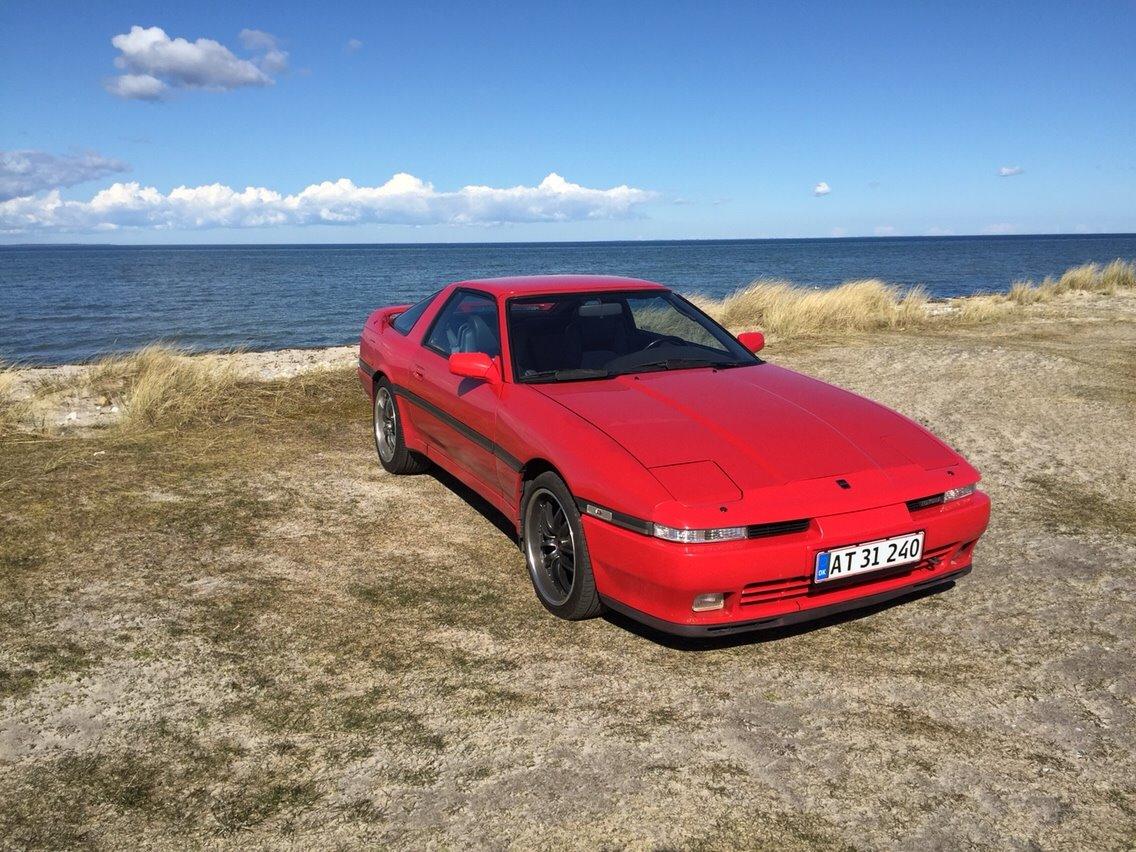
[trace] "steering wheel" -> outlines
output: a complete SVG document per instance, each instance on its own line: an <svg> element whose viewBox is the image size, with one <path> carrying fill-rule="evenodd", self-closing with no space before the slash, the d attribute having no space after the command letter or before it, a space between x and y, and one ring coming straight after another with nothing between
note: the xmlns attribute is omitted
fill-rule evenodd
<svg viewBox="0 0 1136 852"><path fill-rule="evenodd" d="M664 343L670 343L682 346L686 345L686 341L674 335L665 335L650 342L644 349L644 351L650 350Z"/></svg>

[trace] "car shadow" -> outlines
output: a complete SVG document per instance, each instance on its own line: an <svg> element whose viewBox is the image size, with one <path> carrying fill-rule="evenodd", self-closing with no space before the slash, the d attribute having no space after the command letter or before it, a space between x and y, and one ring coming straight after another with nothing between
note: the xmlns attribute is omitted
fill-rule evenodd
<svg viewBox="0 0 1136 852"><path fill-rule="evenodd" d="M914 591L906 595L865 607L825 616L815 620L787 626L714 637L689 638L662 632L615 611L607 610L602 617L610 623L646 640L670 649L691 652L702 652L722 650L747 645L761 645L816 631L865 618L891 608L913 602L954 588L956 582L950 581L940 586Z"/></svg>
<svg viewBox="0 0 1136 852"><path fill-rule="evenodd" d="M475 491L436 464L431 464L425 473L453 492L480 514L510 540L514 544L519 546L519 541L514 524L494 506Z"/></svg>

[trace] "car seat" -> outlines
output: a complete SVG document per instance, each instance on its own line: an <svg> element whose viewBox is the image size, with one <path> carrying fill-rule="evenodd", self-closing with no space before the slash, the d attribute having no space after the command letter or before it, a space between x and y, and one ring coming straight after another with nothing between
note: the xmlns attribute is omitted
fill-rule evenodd
<svg viewBox="0 0 1136 852"><path fill-rule="evenodd" d="M482 317L474 315L465 321L461 327L458 337L458 344L455 351L464 353L481 352L493 357L500 355L500 345L498 336Z"/></svg>

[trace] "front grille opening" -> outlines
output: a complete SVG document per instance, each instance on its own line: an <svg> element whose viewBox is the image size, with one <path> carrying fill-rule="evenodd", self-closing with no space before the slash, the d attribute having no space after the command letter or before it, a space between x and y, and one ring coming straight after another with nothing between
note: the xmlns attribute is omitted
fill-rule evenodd
<svg viewBox="0 0 1136 852"><path fill-rule="evenodd" d="M809 518L747 526L747 538L757 538L781 535L801 532L807 530L810 523Z"/></svg>
<svg viewBox="0 0 1136 852"><path fill-rule="evenodd" d="M766 603L807 595L811 579L808 575L756 582L749 584L742 589L738 603L743 606Z"/></svg>
<svg viewBox="0 0 1136 852"><path fill-rule="evenodd" d="M950 543L926 550L919 561L879 571L862 574L818 584L814 582L811 574L759 581L748 584L741 589L738 599L739 606L743 607L778 602L796 598L817 597L823 598L828 593L854 586L864 586L869 587L875 583L910 575L919 570L933 570L955 555L959 543ZM971 541L968 546L972 547L977 542Z"/></svg>
<svg viewBox="0 0 1136 852"><path fill-rule="evenodd" d="M944 493L929 496L909 501L906 504L909 511L913 513L934 506L944 503Z"/></svg>

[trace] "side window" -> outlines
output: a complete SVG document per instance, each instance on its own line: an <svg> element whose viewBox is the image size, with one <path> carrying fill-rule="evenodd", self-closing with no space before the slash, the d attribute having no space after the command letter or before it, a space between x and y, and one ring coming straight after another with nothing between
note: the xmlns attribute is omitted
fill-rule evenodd
<svg viewBox="0 0 1136 852"><path fill-rule="evenodd" d="M408 334L417 321L428 308L441 291L439 290L407 309L396 317L390 326L404 336Z"/></svg>
<svg viewBox="0 0 1136 852"><path fill-rule="evenodd" d="M482 352L492 357L500 355L499 327L496 301L487 295L470 291L456 291L439 314L426 338L425 345L447 356L456 352Z"/></svg>

